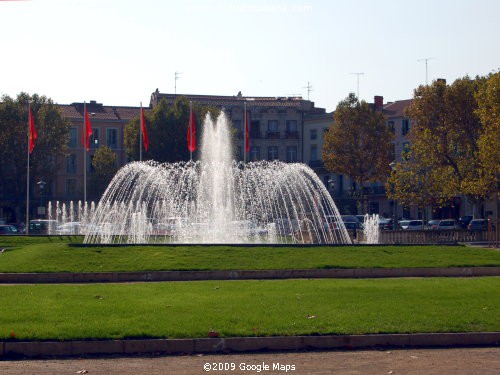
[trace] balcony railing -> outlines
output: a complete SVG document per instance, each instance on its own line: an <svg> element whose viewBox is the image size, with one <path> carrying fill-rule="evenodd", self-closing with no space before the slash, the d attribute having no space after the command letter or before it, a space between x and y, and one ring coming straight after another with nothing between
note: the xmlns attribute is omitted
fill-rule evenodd
<svg viewBox="0 0 500 375"><path fill-rule="evenodd" d="M279 139L280 137L280 132L278 131L268 131L267 134L267 138L270 139Z"/></svg>
<svg viewBox="0 0 500 375"><path fill-rule="evenodd" d="M261 138L261 134L260 131L250 131L249 135L251 139L259 139Z"/></svg>
<svg viewBox="0 0 500 375"><path fill-rule="evenodd" d="M285 138L288 139L298 139L299 137L299 132L297 131L286 131L285 134Z"/></svg>

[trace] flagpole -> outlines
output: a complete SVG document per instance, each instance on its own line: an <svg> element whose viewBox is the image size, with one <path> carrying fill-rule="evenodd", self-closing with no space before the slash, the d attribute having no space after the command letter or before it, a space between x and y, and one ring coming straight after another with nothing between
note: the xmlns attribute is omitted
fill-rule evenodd
<svg viewBox="0 0 500 375"><path fill-rule="evenodd" d="M84 146L83 144L84 152L84 181L84 204L86 204L87 198L87 193L86 189L87 189L86 177L87 159L86 160L87 150L86 148L87 144L87 140L86 119L86 102L84 102L83 121L83 126L82 130L84 135L83 137L84 141Z"/></svg>
<svg viewBox="0 0 500 375"><path fill-rule="evenodd" d="M192 101L190 101L190 110L189 125L190 129L189 132L190 136L189 143L191 144L192 142L193 135L192 120ZM190 147L190 161L192 161L192 155L191 146Z"/></svg>
<svg viewBox="0 0 500 375"><path fill-rule="evenodd" d="M25 225L26 231L26 235L29 235L29 190L30 168L30 116L30 104L28 101L28 123L27 121L28 126L27 139L28 137L27 150L27 168L26 197L26 221Z"/></svg>
<svg viewBox="0 0 500 375"><path fill-rule="evenodd" d="M243 123L244 141L243 148L244 160L245 165L246 163L246 151L247 137L247 133L246 129L247 125L247 115L246 100L244 103L244 118Z"/></svg>
<svg viewBox="0 0 500 375"><path fill-rule="evenodd" d="M140 102L140 113L139 126L140 140L139 144L140 152L140 161L142 161L142 126L142 102Z"/></svg>

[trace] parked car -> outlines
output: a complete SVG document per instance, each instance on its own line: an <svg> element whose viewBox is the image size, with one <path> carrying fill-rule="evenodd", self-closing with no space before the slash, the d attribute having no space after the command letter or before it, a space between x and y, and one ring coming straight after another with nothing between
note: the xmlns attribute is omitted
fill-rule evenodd
<svg viewBox="0 0 500 375"><path fill-rule="evenodd" d="M364 224L365 219L365 215L355 215L355 216L359 221L360 223Z"/></svg>
<svg viewBox="0 0 500 375"><path fill-rule="evenodd" d="M408 229L408 226L411 221L412 220L402 220L398 222L398 224L399 228L397 229L404 229L404 230Z"/></svg>
<svg viewBox="0 0 500 375"><path fill-rule="evenodd" d="M357 222L344 222L344 224L347 230L359 230L357 229L363 230L363 226L361 223Z"/></svg>
<svg viewBox="0 0 500 375"><path fill-rule="evenodd" d="M358 229L362 230L363 229L363 225L359 222L344 221L344 226L345 224L346 229L349 234L353 239L357 238L357 231Z"/></svg>
<svg viewBox="0 0 500 375"><path fill-rule="evenodd" d="M444 219L446 220L441 220L438 225L438 229L441 230L447 230L460 229L461 227L461 225L457 223L454 219Z"/></svg>
<svg viewBox="0 0 500 375"><path fill-rule="evenodd" d="M68 222L58 226L53 232L58 235L76 235L83 234L83 228L80 222Z"/></svg>
<svg viewBox="0 0 500 375"><path fill-rule="evenodd" d="M393 228L393 219L387 218L383 218L379 219L379 228L382 230L392 230Z"/></svg>
<svg viewBox="0 0 500 375"><path fill-rule="evenodd" d="M17 229L14 225L13 225L4 224L0 225L0 235L14 235L19 234L19 233Z"/></svg>
<svg viewBox="0 0 500 375"><path fill-rule="evenodd" d="M34 219L36 220L30 220L29 225L29 234L50 234L55 233L55 231L59 225L58 221L54 220L38 219Z"/></svg>
<svg viewBox="0 0 500 375"><path fill-rule="evenodd" d="M404 227L403 229L410 230L423 230L424 228L424 222L421 220L413 220L409 221L405 229Z"/></svg>
<svg viewBox="0 0 500 375"><path fill-rule="evenodd" d="M487 230L488 228L488 220L486 219L475 219L471 220L467 228L470 230Z"/></svg>
<svg viewBox="0 0 500 375"><path fill-rule="evenodd" d="M427 228L433 230L439 229L438 228L440 220L434 219L433 220L429 220L427 224Z"/></svg>
<svg viewBox="0 0 500 375"><path fill-rule="evenodd" d="M467 215L460 218L459 218L458 222L462 227L463 229L468 228L469 223L473 220L473 216L471 215Z"/></svg>
<svg viewBox="0 0 500 375"><path fill-rule="evenodd" d="M356 215L341 215L342 220L345 222L357 222L359 223L360 221Z"/></svg>

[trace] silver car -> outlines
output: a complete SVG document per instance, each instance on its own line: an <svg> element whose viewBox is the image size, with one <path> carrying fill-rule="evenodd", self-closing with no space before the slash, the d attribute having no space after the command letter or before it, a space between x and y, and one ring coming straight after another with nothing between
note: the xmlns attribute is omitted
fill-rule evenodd
<svg viewBox="0 0 500 375"><path fill-rule="evenodd" d="M446 220L441 220L438 225L437 229L442 230L449 230L458 229L462 227L454 220L452 219L444 219Z"/></svg>

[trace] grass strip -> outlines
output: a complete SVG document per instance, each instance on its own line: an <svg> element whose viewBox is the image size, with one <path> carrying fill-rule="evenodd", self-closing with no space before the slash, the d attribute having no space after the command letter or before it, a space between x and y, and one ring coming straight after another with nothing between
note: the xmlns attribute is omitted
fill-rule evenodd
<svg viewBox="0 0 500 375"><path fill-rule="evenodd" d="M0 254L0 272L109 272L132 271L203 270L299 269L374 268L425 267L455 267L500 266L500 252L492 249L440 245L430 246L395 246L289 247L276 247L186 246L173 247L169 246L89 247L68 247L68 238L55 238L41 237L27 238L24 244L22 238L11 242L6 252Z"/></svg>
<svg viewBox="0 0 500 375"><path fill-rule="evenodd" d="M58 285L0 285L0 339L40 340L111 339L134 338L183 338L206 337L210 329L216 330L222 337L241 336L401 333L440 332L500 331L500 278L487 277L474 279L452 278L339 280L275 280L253 281L220 281L120 284Z"/></svg>

